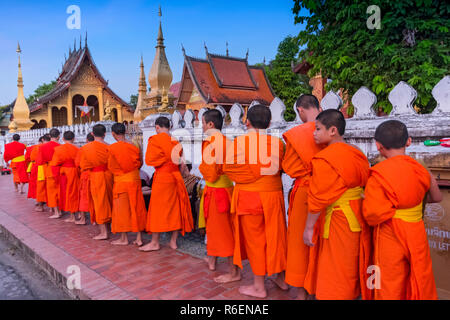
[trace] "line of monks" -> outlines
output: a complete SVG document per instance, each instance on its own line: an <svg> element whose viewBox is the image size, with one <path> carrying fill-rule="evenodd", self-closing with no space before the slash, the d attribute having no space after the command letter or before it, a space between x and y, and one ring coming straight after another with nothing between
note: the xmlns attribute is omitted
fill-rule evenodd
<svg viewBox="0 0 450 320"><path fill-rule="evenodd" d="M361 299L438 299L423 218L424 204L443 200L437 182L425 167L404 153L411 142L406 126L397 120L386 121L376 129L375 138L378 152L386 159L371 168L365 155L355 146L345 143L343 138L346 123L342 113L336 110L321 111L317 98L312 95L303 95L297 100L296 107L303 124L283 133L284 141L267 133L271 119L270 109L258 104L248 110L246 124L249 132L231 141L221 133L224 120L220 112L213 109L204 113L202 120L205 137L202 148L202 162L199 168L206 183L201 200L198 228L206 228L207 250L206 262L210 270L216 270L217 257L227 258L229 272L213 279L220 283L239 281L244 260L248 260L254 277L253 284L239 287L240 294L261 298L267 297L266 276L282 290L288 290L289 285L298 288L298 299L314 298L328 300ZM186 169L181 144L170 136L170 119L161 116L155 123L157 135L150 137L145 155L146 164L155 168L149 210L145 210L139 174L142 163L139 149L125 139L125 126L118 123L112 126L112 135L118 141L110 146L103 141L107 129L102 125L95 125L86 145L80 148L73 146L74 136L70 130L63 135L64 145L58 145L60 132L55 128L35 146L25 149L18 135L5 147L5 161L11 161L17 190L29 181L28 197L37 199L37 210L42 212L44 202L54 212L50 218L60 218L62 210L72 214L67 221L85 225L85 212L90 212L91 222L99 225L100 233L94 239L100 240L109 239L106 224L111 223L111 232L122 234L113 244L128 245L127 231L137 233L135 244L145 252L160 250L160 232L173 232L168 246L176 250L178 233L192 232L194 226L189 199L181 173ZM282 171L295 179L289 195L287 222L281 177ZM153 234L151 242L143 246L141 235L143 231ZM29 175L22 173L29 162ZM76 212L81 212L80 220L76 219Z"/></svg>

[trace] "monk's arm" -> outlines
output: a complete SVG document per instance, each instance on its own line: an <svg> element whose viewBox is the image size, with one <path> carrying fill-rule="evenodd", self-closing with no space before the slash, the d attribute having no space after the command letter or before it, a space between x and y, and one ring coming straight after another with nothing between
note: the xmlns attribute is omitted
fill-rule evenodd
<svg viewBox="0 0 450 320"><path fill-rule="evenodd" d="M298 155L294 148L293 148L289 142L287 142L286 151L281 164L282 166L283 171L292 178L294 178L298 177L302 175L303 163L301 159Z"/></svg>
<svg viewBox="0 0 450 320"><path fill-rule="evenodd" d="M392 218L395 213L395 209L394 205L387 195L384 189L389 186L383 186L383 184L377 179L375 175L371 175L368 179L365 189L364 193L363 208L363 216L367 223L371 226L375 226L379 224Z"/></svg>
<svg viewBox="0 0 450 320"><path fill-rule="evenodd" d="M312 241L314 230L315 225L317 221L320 216L320 213L308 213L308 215L307 219L303 236L303 240L306 246L314 246L314 244Z"/></svg>
<svg viewBox="0 0 450 320"><path fill-rule="evenodd" d="M427 195L427 203L437 203L442 201L443 197L436 180L434 176L430 173L430 180L431 178L430 184L430 188Z"/></svg>
<svg viewBox="0 0 450 320"><path fill-rule="evenodd" d="M164 164L167 160L165 156L165 154L162 148L156 144L152 142L152 140L150 137L146 153L145 161L147 165L155 167L158 167Z"/></svg>

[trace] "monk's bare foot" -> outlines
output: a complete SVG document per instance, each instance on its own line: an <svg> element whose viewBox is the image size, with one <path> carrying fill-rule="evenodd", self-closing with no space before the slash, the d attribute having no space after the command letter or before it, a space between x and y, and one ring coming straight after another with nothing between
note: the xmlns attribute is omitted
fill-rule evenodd
<svg viewBox="0 0 450 320"><path fill-rule="evenodd" d="M98 235L92 239L96 240L106 240L108 239L108 235L100 234Z"/></svg>
<svg viewBox="0 0 450 320"><path fill-rule="evenodd" d="M36 212L44 212L44 208L40 206L37 206L35 209Z"/></svg>
<svg viewBox="0 0 450 320"><path fill-rule="evenodd" d="M298 293L296 299L297 300L307 300L308 296L307 292L304 288L300 288L298 289Z"/></svg>
<svg viewBox="0 0 450 320"><path fill-rule="evenodd" d="M123 239L119 239L111 242L112 245L125 246L129 244L128 239L122 240Z"/></svg>
<svg viewBox="0 0 450 320"><path fill-rule="evenodd" d="M64 222L68 223L72 223L76 222L76 221L73 216L72 217L65 219Z"/></svg>
<svg viewBox="0 0 450 320"><path fill-rule="evenodd" d="M239 273L235 275L229 274L225 274L214 278L214 281L217 283L226 284L224 283L229 283L237 281L240 281L241 279L240 273Z"/></svg>
<svg viewBox="0 0 450 320"><path fill-rule="evenodd" d="M84 220L79 220L74 222L76 223L74 224L79 225L86 225L86 221Z"/></svg>
<svg viewBox="0 0 450 320"><path fill-rule="evenodd" d="M178 248L175 240L175 243L174 241L170 241L169 245L171 249L172 248L174 250L176 250Z"/></svg>
<svg viewBox="0 0 450 320"><path fill-rule="evenodd" d="M279 277L276 277L272 278L268 278L277 285L281 290L285 291L289 289L289 287L284 281L284 280Z"/></svg>
<svg viewBox="0 0 450 320"><path fill-rule="evenodd" d="M215 257L205 257L204 260L208 265L209 270L211 271L215 271L216 269L216 261Z"/></svg>
<svg viewBox="0 0 450 320"><path fill-rule="evenodd" d="M48 218L53 219L58 219L62 217L62 215L58 214L54 214Z"/></svg>
<svg viewBox="0 0 450 320"><path fill-rule="evenodd" d="M133 241L133 244L139 247L141 247L143 244L144 243L140 240L137 240Z"/></svg>
<svg viewBox="0 0 450 320"><path fill-rule="evenodd" d="M267 297L267 292L265 289L261 290L257 290L253 285L249 286L241 286L239 289L239 293L243 294L244 295L259 298L263 299Z"/></svg>
<svg viewBox="0 0 450 320"><path fill-rule="evenodd" d="M139 248L140 251L147 252L156 251L160 250L160 245L157 243L153 243L151 242L146 245Z"/></svg>

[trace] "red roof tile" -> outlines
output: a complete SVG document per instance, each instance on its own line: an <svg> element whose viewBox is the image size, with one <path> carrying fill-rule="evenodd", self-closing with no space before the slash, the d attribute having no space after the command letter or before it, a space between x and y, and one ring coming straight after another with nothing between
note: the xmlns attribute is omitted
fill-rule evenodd
<svg viewBox="0 0 450 320"><path fill-rule="evenodd" d="M236 103L244 105L249 105L252 101L256 100L264 104L269 105L273 100L275 96L262 67L248 66L247 61L243 59L213 55L208 54L208 60L206 60L185 56L185 64L181 87L183 88L178 95L178 103L188 103L190 97L190 93L182 90L190 86L183 83L192 79L194 86L198 91L206 103L229 105ZM217 79L217 74L220 79L221 85Z"/></svg>

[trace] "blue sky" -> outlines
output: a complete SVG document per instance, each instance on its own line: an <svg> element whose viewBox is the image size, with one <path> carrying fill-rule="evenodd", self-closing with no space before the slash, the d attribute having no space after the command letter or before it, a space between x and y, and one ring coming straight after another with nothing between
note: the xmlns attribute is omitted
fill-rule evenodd
<svg viewBox="0 0 450 320"><path fill-rule="evenodd" d="M31 94L38 85L55 79L64 61L64 54L68 55L69 45L73 48L74 38L79 46L79 37L88 31L88 44L95 61L105 79L109 80L110 87L127 102L131 94L135 94L138 88L139 66L141 52L144 58L146 78L151 67L155 51L157 33L159 24L158 7L161 3L163 15L162 20L167 56L176 82L181 79L183 63L181 43L189 56L205 57L204 41L212 53L225 54L227 40L229 44L230 55L244 57L248 47L250 49L249 64L262 62L264 57L269 61L275 57L278 44L285 36L298 34L302 27L294 24L294 17L292 13L293 0L213 1L185 1L181 0L149 1L73 1L10 1L0 0L0 106L10 102L17 96L17 41L20 41L22 52L22 64L25 96ZM69 30L66 26L66 21L70 15L65 12L69 5L78 5L81 10L81 30Z"/></svg>

